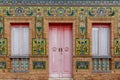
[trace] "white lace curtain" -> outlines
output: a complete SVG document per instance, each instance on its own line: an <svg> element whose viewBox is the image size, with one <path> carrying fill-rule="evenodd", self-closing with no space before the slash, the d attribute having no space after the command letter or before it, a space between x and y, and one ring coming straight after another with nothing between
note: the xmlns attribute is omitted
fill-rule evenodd
<svg viewBox="0 0 120 80"><path fill-rule="evenodd" d="M93 56L109 56L110 52L110 32L109 25L95 25L97 26L94 25L93 29L92 27L92 52Z"/></svg>
<svg viewBox="0 0 120 80"><path fill-rule="evenodd" d="M27 26L13 26L15 27L11 27L11 56L29 56L29 27Z"/></svg>

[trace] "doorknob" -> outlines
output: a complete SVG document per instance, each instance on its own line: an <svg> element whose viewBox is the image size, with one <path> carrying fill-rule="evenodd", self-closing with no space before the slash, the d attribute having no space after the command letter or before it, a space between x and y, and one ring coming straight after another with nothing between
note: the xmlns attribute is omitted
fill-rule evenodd
<svg viewBox="0 0 120 80"><path fill-rule="evenodd" d="M61 56L62 54L62 47L61 49Z"/></svg>
<svg viewBox="0 0 120 80"><path fill-rule="evenodd" d="M60 49L59 47L59 51L60 53Z"/></svg>
<svg viewBox="0 0 120 80"><path fill-rule="evenodd" d="M61 47L61 51L62 53L62 49Z"/></svg>

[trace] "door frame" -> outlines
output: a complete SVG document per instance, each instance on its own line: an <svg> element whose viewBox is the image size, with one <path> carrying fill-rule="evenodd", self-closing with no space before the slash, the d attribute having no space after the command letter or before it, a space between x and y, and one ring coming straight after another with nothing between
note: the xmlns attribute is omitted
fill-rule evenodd
<svg viewBox="0 0 120 80"><path fill-rule="evenodd" d="M48 63L46 68L48 68L48 76L49 74L49 23L72 23L72 70L73 68L72 73L72 77L73 75L73 74L75 66L73 66L73 56L75 56L75 39L78 38L78 18L76 17L45 17L43 23L43 37L46 38L46 55L48 56L48 60L47 63Z"/></svg>

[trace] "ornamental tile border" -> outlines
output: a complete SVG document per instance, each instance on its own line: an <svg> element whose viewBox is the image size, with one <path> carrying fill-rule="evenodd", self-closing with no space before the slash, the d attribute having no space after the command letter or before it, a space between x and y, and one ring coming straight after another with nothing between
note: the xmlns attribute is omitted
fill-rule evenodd
<svg viewBox="0 0 120 80"><path fill-rule="evenodd" d="M33 69L37 69L42 70L46 69L46 61L33 61Z"/></svg>
<svg viewBox="0 0 120 80"><path fill-rule="evenodd" d="M102 5L109 6L116 6L120 5L120 1L118 0L103 0L105 1L99 0L101 1L95 0L0 0L0 5L9 5L7 6L12 5L29 5L27 6L32 5L47 5L45 6L49 5L53 5L60 6L64 5L71 6L104 6Z"/></svg>
<svg viewBox="0 0 120 80"><path fill-rule="evenodd" d="M86 70L89 69L89 62L87 61L76 61L76 69L82 69Z"/></svg>

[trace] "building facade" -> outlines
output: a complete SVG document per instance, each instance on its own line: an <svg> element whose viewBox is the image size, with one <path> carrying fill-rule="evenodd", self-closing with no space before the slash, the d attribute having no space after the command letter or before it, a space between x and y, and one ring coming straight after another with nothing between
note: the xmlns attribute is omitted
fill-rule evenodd
<svg viewBox="0 0 120 80"><path fill-rule="evenodd" d="M120 1L116 0L112 1L112 0L99 1L95 0L60 0L62 1L56 0L16 0L1 0L0 3L0 80L120 80L120 22Z"/></svg>

